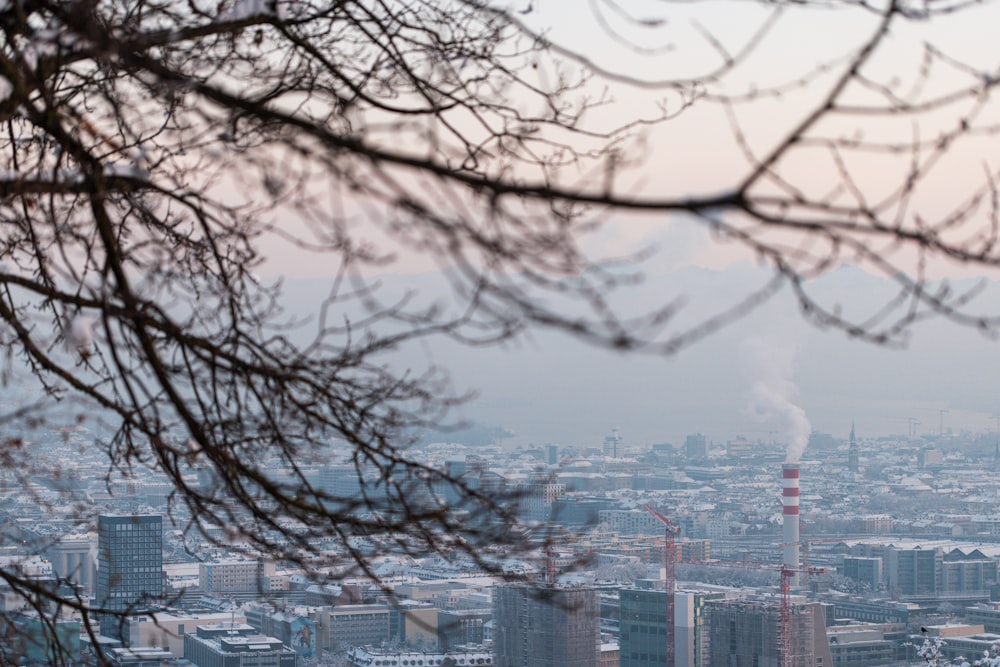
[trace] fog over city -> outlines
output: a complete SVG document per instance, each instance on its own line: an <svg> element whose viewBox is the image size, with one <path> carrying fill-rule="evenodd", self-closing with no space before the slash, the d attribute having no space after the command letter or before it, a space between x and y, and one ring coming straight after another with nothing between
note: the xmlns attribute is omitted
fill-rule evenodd
<svg viewBox="0 0 1000 667"><path fill-rule="evenodd" d="M485 348L429 342L401 354L410 368L435 363L448 373L457 389L475 391L475 396L455 412L456 417L512 431L509 444L596 444L610 428L618 428L631 444L680 443L688 432L705 432L720 442L740 433L753 440L786 442L788 430L781 420L754 417L754 387L777 385L794 404L801 407L814 430L844 438L853 419L866 437L910 433L910 418L920 422L916 432L938 435L941 427L950 432L995 432L1000 390L991 373L983 372L997 353L994 338L937 318L919 324L904 347L878 347L804 322L787 290L734 324L710 334L675 356L633 355L599 349L554 333L536 329L508 344ZM687 295L693 311L706 312L726 306L745 292L747 284L767 279L762 271L744 263L723 270L693 267L665 270L648 278L640 293L663 289ZM826 293L836 295L857 312L877 312L889 297L891 286L879 278L846 266L818 280ZM302 314L324 289L323 281L300 279L287 282L290 308ZM408 287L424 284L440 287L433 276L407 275L399 280ZM977 302L985 305L995 298L1000 283L990 283ZM976 278L953 279L956 291L980 284ZM383 280L391 293L394 278Z"/></svg>
<svg viewBox="0 0 1000 667"><path fill-rule="evenodd" d="M1000 667L1000 140L1000 0L166 0L0 0L0 667Z"/></svg>

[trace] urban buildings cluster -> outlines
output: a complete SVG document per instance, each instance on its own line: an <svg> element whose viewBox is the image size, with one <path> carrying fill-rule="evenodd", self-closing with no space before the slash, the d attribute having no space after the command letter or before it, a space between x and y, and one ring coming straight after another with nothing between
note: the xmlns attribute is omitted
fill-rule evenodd
<svg viewBox="0 0 1000 667"><path fill-rule="evenodd" d="M109 481L88 475L99 455L89 456L83 428L38 444L39 456L60 457L80 473L72 480L33 478L30 493L4 476L0 505L4 526L3 567L20 568L53 595L42 605L15 590L1 590L0 605L17 638L2 649L21 665L96 664L102 659L115 666L288 667L329 664L359 667L643 667L673 663L673 667L869 667L920 662L915 647L924 637L938 637L946 658L989 652L1000 639L1000 483L993 471L1000 460L998 443L969 434L860 440L853 429L845 439L815 435L800 462L786 464L780 445L738 437L719 443L697 433L675 444L631 445L617 431L593 446L426 445L425 458L472 488L499 493L515 490L519 550L490 545L512 577L497 577L472 559L431 554L418 557L393 548L391 535L357 535L350 546L368 557L369 573L337 567L337 545L315 544L315 551L331 555L315 569L298 568L243 545L226 526L204 525L169 502L169 486L152 470ZM317 486L349 493L359 483L356 468L332 462L302 462ZM192 467L191 484L212 484L208 471ZM53 600L81 600L88 614Z"/></svg>

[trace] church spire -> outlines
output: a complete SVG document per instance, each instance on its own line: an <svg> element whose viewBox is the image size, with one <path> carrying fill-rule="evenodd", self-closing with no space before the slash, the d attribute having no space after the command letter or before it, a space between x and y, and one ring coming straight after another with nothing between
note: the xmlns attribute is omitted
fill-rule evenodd
<svg viewBox="0 0 1000 667"><path fill-rule="evenodd" d="M860 459L859 449L856 437L855 423L852 418L852 423L849 442L850 442L848 457L848 465L850 473L856 473L859 471Z"/></svg>

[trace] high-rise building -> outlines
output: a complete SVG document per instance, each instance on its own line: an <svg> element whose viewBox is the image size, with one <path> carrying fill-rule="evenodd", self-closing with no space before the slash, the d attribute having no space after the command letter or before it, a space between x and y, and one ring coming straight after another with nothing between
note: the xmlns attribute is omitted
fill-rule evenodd
<svg viewBox="0 0 1000 667"><path fill-rule="evenodd" d="M596 589L584 587L540 587L528 584L507 584L494 589L493 599L494 667L597 667L599 640L599 598Z"/></svg>
<svg viewBox="0 0 1000 667"><path fill-rule="evenodd" d="M889 549L886 563L888 584L890 592L896 595L935 595L941 592L941 567L944 557L943 551L940 547L926 548L893 548Z"/></svg>
<svg viewBox="0 0 1000 667"><path fill-rule="evenodd" d="M693 460L706 459L709 455L708 440L704 434L699 433L695 434L687 435L685 441L685 454L687 458Z"/></svg>
<svg viewBox="0 0 1000 667"><path fill-rule="evenodd" d="M618 429L613 429L612 435L605 437L603 442L602 451L603 455L609 457L616 458L622 455L621 448L622 439Z"/></svg>
<svg viewBox="0 0 1000 667"><path fill-rule="evenodd" d="M619 591L620 635L619 663L621 667L661 667L666 663L666 653L667 622L666 615L666 590L624 589Z"/></svg>
<svg viewBox="0 0 1000 667"><path fill-rule="evenodd" d="M707 622L707 603L712 600L726 599L727 594L722 592L684 590L675 592L674 612L675 616L675 666L680 667L709 667L709 634Z"/></svg>
<svg viewBox="0 0 1000 667"><path fill-rule="evenodd" d="M791 602L788 624L790 654L786 663L782 658L781 602L776 598L772 600L711 601L707 603L709 632L709 667L814 667L832 665L832 658L826 634L825 617L821 603Z"/></svg>
<svg viewBox="0 0 1000 667"><path fill-rule="evenodd" d="M125 631L128 616L145 612L162 599L163 591L162 556L162 517L150 515L100 515L98 519L98 572L95 604L97 608L111 613L98 613L101 634L128 642Z"/></svg>
<svg viewBox="0 0 1000 667"><path fill-rule="evenodd" d="M666 659L666 591L647 589L623 589L619 591L620 613L620 648L619 667L662 667ZM674 592L674 663L676 667L708 667L708 632L705 623L705 607L708 600L723 599L726 595L720 592L686 590Z"/></svg>

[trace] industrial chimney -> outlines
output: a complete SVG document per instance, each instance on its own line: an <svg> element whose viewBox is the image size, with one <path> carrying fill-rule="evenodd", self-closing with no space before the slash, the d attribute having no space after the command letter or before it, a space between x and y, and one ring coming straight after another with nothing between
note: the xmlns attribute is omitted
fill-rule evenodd
<svg viewBox="0 0 1000 667"><path fill-rule="evenodd" d="M799 506L799 467L797 463L785 463L782 467L782 498L783 520L783 562L786 567L793 569L800 569ZM797 575L790 580L793 584L797 583L798 579Z"/></svg>

